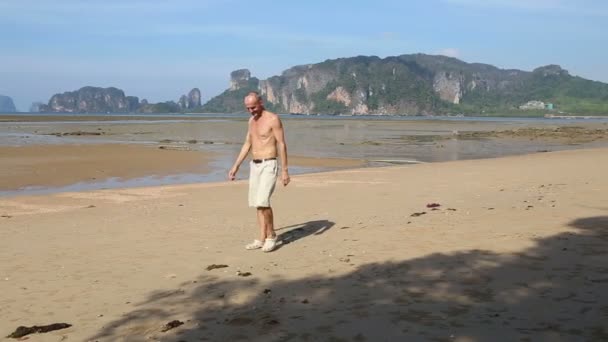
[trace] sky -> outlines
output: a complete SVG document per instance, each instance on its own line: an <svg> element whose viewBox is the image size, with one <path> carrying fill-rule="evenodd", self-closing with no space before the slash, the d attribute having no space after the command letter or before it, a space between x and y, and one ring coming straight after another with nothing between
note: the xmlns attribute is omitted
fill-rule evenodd
<svg viewBox="0 0 608 342"><path fill-rule="evenodd" d="M175 101L195 87L201 89L203 102L227 90L231 71L247 67L256 78L265 79L296 65L316 63L329 59L362 55L383 57L417 53L452 56L470 63L486 63L505 69L531 70L542 65L559 64L573 75L608 83L608 0L377 0L373 1L343 0L270 1L204 0L0 0L0 94L12 97L19 111L28 111L33 101L47 103L52 95L88 86L120 88L128 95L154 102Z"/></svg>

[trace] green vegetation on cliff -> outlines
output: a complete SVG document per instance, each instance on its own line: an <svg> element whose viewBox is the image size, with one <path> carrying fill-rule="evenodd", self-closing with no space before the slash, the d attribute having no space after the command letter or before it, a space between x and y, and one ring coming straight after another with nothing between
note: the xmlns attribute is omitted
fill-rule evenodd
<svg viewBox="0 0 608 342"><path fill-rule="evenodd" d="M96 113L131 113L135 112L150 113L167 113L196 112L201 110L201 105L200 100L201 96L199 88L193 88L187 96L183 95L178 103L171 101L156 103L149 103L145 99L140 102L138 97L134 96L125 96L125 93L120 89L112 87L106 88L87 86L71 92L67 92L53 95L47 104L39 104L32 106L34 110L44 112Z"/></svg>
<svg viewBox="0 0 608 342"><path fill-rule="evenodd" d="M257 91L259 80L256 78L251 78L246 85L236 90L227 90L218 96L213 98L203 105L202 110L203 112L216 113L236 113L244 111L243 99L250 91Z"/></svg>
<svg viewBox="0 0 608 342"><path fill-rule="evenodd" d="M294 67L265 81L251 77L245 82L241 80L236 89L228 90L213 98L202 107L205 112L243 112L242 100L248 91L258 91L264 96L273 95L266 101L267 106L281 112L301 112L305 114L378 114L401 115L452 114L479 115L509 115L536 116L549 113L608 115L608 84L588 80L571 75L556 64L538 68L531 72L500 69L490 65L464 62L451 57L416 54L383 58L362 56L329 60L315 64ZM548 109L535 108L522 110L530 100L546 104ZM249 70L239 70L249 75Z"/></svg>
<svg viewBox="0 0 608 342"><path fill-rule="evenodd" d="M199 109L195 112L208 113L238 113L245 112L244 103L243 101L245 96L250 92L254 91L258 91L259 80L254 77L248 80L239 88L235 90L227 90L218 96L214 97L206 103ZM278 108L270 102L265 101L267 110L281 112L282 108Z"/></svg>
<svg viewBox="0 0 608 342"><path fill-rule="evenodd" d="M559 66L551 65L540 67L530 72L512 69L500 69L491 65L476 63L467 63L452 57L411 54L384 58L363 56L330 60L315 64L296 66L286 70L282 74L263 80L253 77L247 69L234 70L231 74L230 88L201 106L201 93L196 87L187 96L183 94L177 102L171 101L152 104L133 96L126 96L122 90L115 88L84 87L76 91L54 95L46 105L39 106L41 111L60 112L103 113L135 112L154 113L244 113L243 99L249 92L256 91L261 94L268 109L277 113L332 114L428 115L443 114L530 116L549 114L608 115L608 84L588 80L571 75Z"/></svg>
<svg viewBox="0 0 608 342"><path fill-rule="evenodd" d="M114 87L104 88L87 86L75 91L58 94L53 95L49 101L48 105L44 105L40 106L39 110L45 112L65 112L88 113L124 113L133 111L137 108L130 107L135 103L138 102L137 98L131 97L126 97L123 91Z"/></svg>

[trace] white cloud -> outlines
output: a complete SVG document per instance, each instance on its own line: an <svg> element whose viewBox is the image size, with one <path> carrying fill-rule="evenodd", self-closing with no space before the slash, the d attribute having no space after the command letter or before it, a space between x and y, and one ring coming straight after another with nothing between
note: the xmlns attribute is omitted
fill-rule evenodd
<svg viewBox="0 0 608 342"><path fill-rule="evenodd" d="M131 27L131 31L136 31L173 18L199 13L211 12L217 6L228 6L236 0L175 0L171 1L149 0L92 0L88 1L80 0L0 0L0 21L13 22L16 26L42 29L55 28L73 28L75 24L79 26L80 32L85 32L92 26L104 25L109 28L114 25Z"/></svg>
<svg viewBox="0 0 608 342"><path fill-rule="evenodd" d="M89 13L129 11L140 12L154 12L181 11L195 9L207 8L211 6L225 4L232 2L234 0L175 0L171 1L155 0L92 0L88 1L76 0L57 0L51 1L29 0L3 0L0 4L0 9L4 11L19 11L19 14L24 14L28 12L34 13L65 14L85 11Z"/></svg>
<svg viewBox="0 0 608 342"><path fill-rule="evenodd" d="M445 3L470 7L493 8L514 9L528 11L548 11L565 13L571 15L608 16L608 3L602 0L538 0L440 0Z"/></svg>
<svg viewBox="0 0 608 342"><path fill-rule="evenodd" d="M382 32L381 34L381 38L383 39L390 40L399 39L399 34L396 32Z"/></svg>
<svg viewBox="0 0 608 342"><path fill-rule="evenodd" d="M226 76L235 64L242 62L239 58L204 56L188 58L181 57L179 63L173 60L162 57L155 58L153 57L132 59L131 58L99 56L83 59L76 56L52 56L46 55L41 57L28 55L11 55L5 54L0 56L0 73L17 73L42 75L46 77L62 75L69 77L85 76L99 76L118 75L122 77L148 77L152 70L171 70L170 77L179 77L190 76L194 74L201 75L208 73L218 74L223 69ZM213 65L213 68L201 69L205 65Z"/></svg>
<svg viewBox="0 0 608 342"><path fill-rule="evenodd" d="M564 8L563 1L559 0L486 0L444 0L445 2L454 4L478 7L501 7L525 9L560 9Z"/></svg>
<svg viewBox="0 0 608 342"><path fill-rule="evenodd" d="M274 41L281 45L288 44L304 46L329 48L344 47L380 47L389 45L400 46L411 46L412 43L399 38L397 34L385 32L378 34L361 35L313 33L283 30L278 30L271 27L239 25L240 24L222 25L192 24L169 24L160 23L156 25L135 30L127 28L104 29L89 33L113 37L135 37L182 36L209 36L220 37L224 36L240 38L246 41Z"/></svg>
<svg viewBox="0 0 608 342"><path fill-rule="evenodd" d="M455 48L446 48L437 52L437 54L449 57L459 58L461 54L459 50Z"/></svg>

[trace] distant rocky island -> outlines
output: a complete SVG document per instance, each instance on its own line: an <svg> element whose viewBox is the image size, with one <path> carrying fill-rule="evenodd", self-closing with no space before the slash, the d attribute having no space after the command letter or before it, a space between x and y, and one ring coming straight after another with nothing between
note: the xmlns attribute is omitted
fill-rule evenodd
<svg viewBox="0 0 608 342"><path fill-rule="evenodd" d="M206 103L202 108L204 112L242 112L242 96L251 90L261 92L270 110L283 113L314 114L380 115L426 115L449 114L476 115L519 115L534 116L546 113L562 113L608 115L608 84L572 76L558 65L549 65L538 68L530 72L513 69L503 70L491 65L476 63L467 63L455 58L419 54L383 58L362 56L329 60L315 64L296 66L284 71L281 75L262 80L252 77L248 69L235 70L231 75L230 88Z"/></svg>
<svg viewBox="0 0 608 342"><path fill-rule="evenodd" d="M15 112L17 111L13 101L11 97L3 95L0 95L0 112L10 113Z"/></svg>
<svg viewBox="0 0 608 342"><path fill-rule="evenodd" d="M54 95L47 104L36 106L43 112L125 113L129 112L150 113L234 113L243 112L243 98L249 91L257 91L262 95L268 108L278 113L348 115L508 115L538 116L550 113L565 114L608 115L608 84L584 79L570 74L558 65L542 66L530 72L513 69L500 69L492 65L477 63L467 63L452 57L418 54L411 54L382 58L371 56L362 56L329 60L320 63L296 66L286 70L280 75L263 80L253 77L248 69L239 69L230 73L230 87L201 106L201 93L196 87L178 100L152 104L133 96L126 96L122 90L115 88L84 87L76 91Z"/></svg>
<svg viewBox="0 0 608 342"><path fill-rule="evenodd" d="M114 87L104 88L87 86L74 91L53 95L47 104L33 104L32 108L36 107L39 112L85 113L176 113L188 111L196 111L201 109L201 93L198 88L194 88L186 95L182 95L177 102L171 101L156 103L150 103L145 99L140 100L135 96L126 96L123 90Z"/></svg>

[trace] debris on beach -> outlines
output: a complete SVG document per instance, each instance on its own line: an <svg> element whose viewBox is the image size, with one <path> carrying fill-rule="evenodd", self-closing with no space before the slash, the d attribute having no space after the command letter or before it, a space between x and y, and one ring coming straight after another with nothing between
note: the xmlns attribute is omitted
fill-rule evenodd
<svg viewBox="0 0 608 342"><path fill-rule="evenodd" d="M276 325L280 324L278 320L274 319L272 319L265 321L264 324L267 325Z"/></svg>
<svg viewBox="0 0 608 342"><path fill-rule="evenodd" d="M0 217L5 218L10 218L13 216L9 215L3 214L5 215L1 215Z"/></svg>
<svg viewBox="0 0 608 342"><path fill-rule="evenodd" d="M427 213L425 212L417 212L410 215L412 217L416 217L421 216Z"/></svg>
<svg viewBox="0 0 608 342"><path fill-rule="evenodd" d="M182 325L185 323L183 322L178 320L174 320L169 322L162 328L161 332L165 332Z"/></svg>
<svg viewBox="0 0 608 342"><path fill-rule="evenodd" d="M245 272L237 271L237 276L246 277L247 277L252 275L253 274L249 272Z"/></svg>
<svg viewBox="0 0 608 342"><path fill-rule="evenodd" d="M428 208L436 208L442 206L438 203L430 203L425 206Z"/></svg>
<svg viewBox="0 0 608 342"><path fill-rule="evenodd" d="M207 266L206 270L210 271L210 270L222 268L226 268L230 266L223 264L212 264L208 266Z"/></svg>
<svg viewBox="0 0 608 342"><path fill-rule="evenodd" d="M104 132L92 132L80 131L77 131L73 132L61 132L46 134L49 135L53 135L58 137L67 136L99 136L105 134Z"/></svg>
<svg viewBox="0 0 608 342"><path fill-rule="evenodd" d="M29 327L23 326L19 326L14 332L7 336L7 338L16 338L14 339L20 338L29 334L36 333L46 333L51 331L63 329L68 328L72 326L71 324L63 323L55 323L50 325L38 326L33 326Z"/></svg>
<svg viewBox="0 0 608 342"><path fill-rule="evenodd" d="M224 320L228 325L235 326L245 326L251 324L253 321L253 319L246 317L240 316L242 317L237 317L230 319L228 319L228 318Z"/></svg>
<svg viewBox="0 0 608 342"><path fill-rule="evenodd" d="M191 149L187 146L172 146L162 145L158 147L158 148L162 150L169 150L186 151L190 151Z"/></svg>

